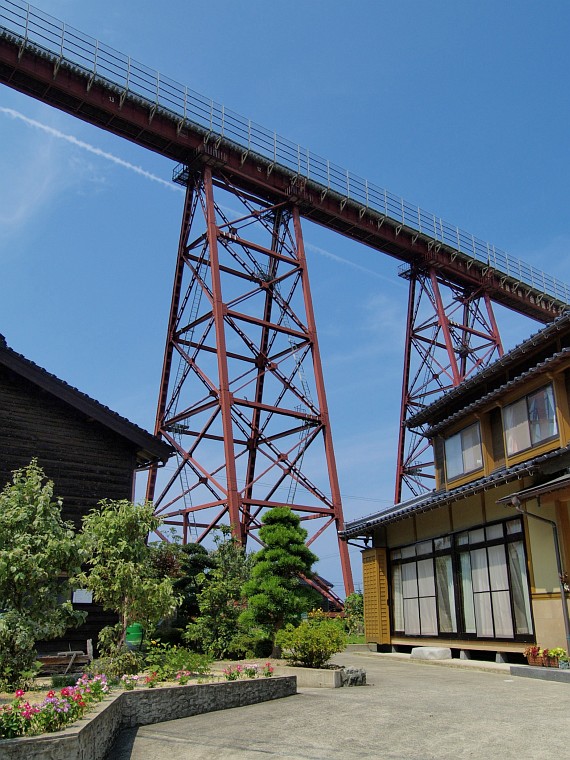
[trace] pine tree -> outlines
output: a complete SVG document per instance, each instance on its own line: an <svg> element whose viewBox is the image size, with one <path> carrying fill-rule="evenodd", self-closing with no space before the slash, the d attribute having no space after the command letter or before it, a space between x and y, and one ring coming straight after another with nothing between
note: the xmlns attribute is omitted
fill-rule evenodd
<svg viewBox="0 0 570 760"><path fill-rule="evenodd" d="M298 622L302 614L309 611L318 601L318 595L304 583L303 578L310 578L313 574L311 568L318 558L305 544L307 533L300 525L300 518L287 507L277 507L265 513L259 533L264 548L253 556L253 563L250 580L244 584L243 591L247 599L247 609L242 616L242 622L262 626L274 643L277 631L288 623Z"/></svg>

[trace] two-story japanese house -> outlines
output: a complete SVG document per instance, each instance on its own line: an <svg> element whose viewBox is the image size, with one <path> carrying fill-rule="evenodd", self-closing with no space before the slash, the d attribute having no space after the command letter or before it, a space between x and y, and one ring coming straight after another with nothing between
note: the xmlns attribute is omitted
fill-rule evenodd
<svg viewBox="0 0 570 760"><path fill-rule="evenodd" d="M343 537L349 540L363 538L369 547L362 552L366 635L369 642L402 651L415 646L446 646L462 656L477 656L477 651L496 652L499 659L520 654L531 641L545 647L568 646L568 611L565 573L570 563L570 313L566 313L485 369L441 397L407 422L413 429L423 425L435 451L436 490L347 525Z"/></svg>

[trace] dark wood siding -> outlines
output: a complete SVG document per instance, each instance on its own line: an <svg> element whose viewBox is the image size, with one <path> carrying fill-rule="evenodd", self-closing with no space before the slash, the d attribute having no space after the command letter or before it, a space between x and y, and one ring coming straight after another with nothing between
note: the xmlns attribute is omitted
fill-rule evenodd
<svg viewBox="0 0 570 760"><path fill-rule="evenodd" d="M6 369L0 367L0 482L2 487L11 480L13 470L26 466L34 456L50 479L54 481L55 495L62 498L64 519L73 521L76 526L80 525L82 516L104 498L116 499L132 497L133 476L136 464L136 451L133 445L99 423L88 419L68 405Z"/></svg>
<svg viewBox="0 0 570 760"><path fill-rule="evenodd" d="M505 449L503 433L503 426L501 409L495 407L490 414L490 418L492 445L493 469L496 469L505 465Z"/></svg>
<svg viewBox="0 0 570 760"><path fill-rule="evenodd" d="M136 461L136 446L96 421L86 418L84 414L5 367L0 367L0 488L11 480L13 471L27 465L35 456L47 475L54 483L54 495L63 499L63 519L72 521L76 527L80 526L82 517L102 499L131 499ZM41 652L77 649L85 651L87 638L91 638L95 646L98 631L105 625L115 622L116 618L95 605L78 605L78 609L88 610L90 616L81 628L69 631L62 639L39 643L38 648Z"/></svg>

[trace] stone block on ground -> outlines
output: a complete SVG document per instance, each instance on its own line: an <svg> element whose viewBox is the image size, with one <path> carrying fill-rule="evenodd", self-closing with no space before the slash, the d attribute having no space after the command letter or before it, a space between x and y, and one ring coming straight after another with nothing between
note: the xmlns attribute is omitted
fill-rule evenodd
<svg viewBox="0 0 570 760"><path fill-rule="evenodd" d="M343 667L341 670L341 674L342 686L359 686L366 685L366 671L362 669L354 667Z"/></svg>
<svg viewBox="0 0 570 760"><path fill-rule="evenodd" d="M451 659L452 657L451 649L446 647L429 647L416 647L412 648L411 655L411 659L434 660L444 660Z"/></svg>

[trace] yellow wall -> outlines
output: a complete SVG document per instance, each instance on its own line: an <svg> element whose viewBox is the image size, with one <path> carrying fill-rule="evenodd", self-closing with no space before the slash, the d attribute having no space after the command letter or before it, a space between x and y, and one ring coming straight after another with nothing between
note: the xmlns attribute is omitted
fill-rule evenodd
<svg viewBox="0 0 570 760"><path fill-rule="evenodd" d="M484 520L482 503L480 495L476 495L463 499L458 500L451 505L452 522L453 530L455 531L470 527L474 525L481 524Z"/></svg>
<svg viewBox="0 0 570 760"><path fill-rule="evenodd" d="M563 619L562 603L559 595L556 597L535 597L532 602L536 641L541 648L547 648L562 647L568 650L568 645L566 641L565 630Z"/></svg>
<svg viewBox="0 0 570 760"><path fill-rule="evenodd" d="M364 619L366 641L381 644L388 644L390 640L388 594L387 561L385 549L370 549L362 551L363 573Z"/></svg>
<svg viewBox="0 0 570 760"><path fill-rule="evenodd" d="M528 538L527 547L531 564L531 585L533 594L550 594L559 592L559 581L556 563L554 546L553 531L551 526L529 516L527 522L527 534ZM555 510L553 504L543 504L539 509L535 500L528 502L527 511L533 513L550 520L555 520Z"/></svg>
<svg viewBox="0 0 570 760"><path fill-rule="evenodd" d="M415 542L416 540L415 527L413 518L411 518L387 525L387 545L392 547Z"/></svg>
<svg viewBox="0 0 570 760"><path fill-rule="evenodd" d="M449 509L448 506L433 510L415 516L417 539L419 540L436 537L451 532L451 526Z"/></svg>

